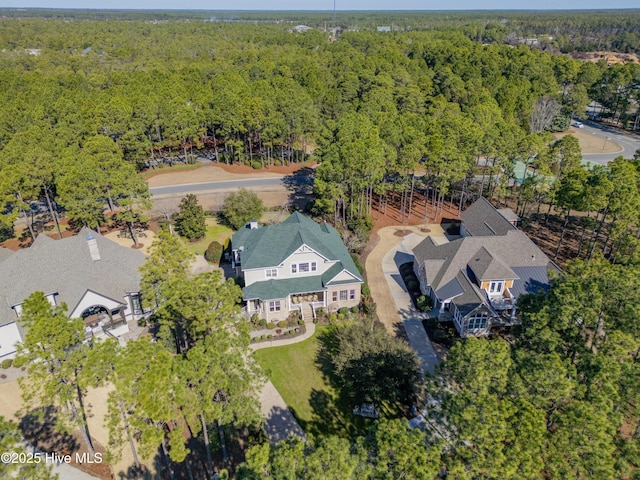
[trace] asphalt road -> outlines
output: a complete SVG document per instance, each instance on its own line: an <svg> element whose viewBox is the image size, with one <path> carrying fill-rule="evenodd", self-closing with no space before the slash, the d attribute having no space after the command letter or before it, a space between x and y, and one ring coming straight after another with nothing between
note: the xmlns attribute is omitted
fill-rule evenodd
<svg viewBox="0 0 640 480"><path fill-rule="evenodd" d="M196 192L207 192L221 190L227 190L239 188L264 187L273 187L285 185L301 185L313 183L313 178L309 176L293 175L288 176L234 180L196 183L184 184L151 188L150 191L153 196L170 195L178 195Z"/></svg>
<svg viewBox="0 0 640 480"><path fill-rule="evenodd" d="M627 158L633 158L634 154L640 147L640 136L626 133L622 133L608 126L588 121L583 121L584 127L583 131L597 136L601 138L604 146L605 142L612 141L620 145L624 150L614 153L605 153L601 154L597 153L587 154L583 154L584 160L605 165L610 161L619 156Z"/></svg>

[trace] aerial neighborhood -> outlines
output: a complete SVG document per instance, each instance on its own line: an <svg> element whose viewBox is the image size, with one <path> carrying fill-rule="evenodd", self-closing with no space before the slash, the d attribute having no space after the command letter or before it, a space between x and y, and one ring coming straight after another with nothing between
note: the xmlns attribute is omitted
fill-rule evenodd
<svg viewBox="0 0 640 480"><path fill-rule="evenodd" d="M493 10L489 0L472 11L404 11L402 2L383 11L327 11L241 10L236 11L113 9L0 8L0 350L0 479L39 479L438 480L639 479L640 460L640 11L621 0L596 12L560 2L555 10Z"/></svg>

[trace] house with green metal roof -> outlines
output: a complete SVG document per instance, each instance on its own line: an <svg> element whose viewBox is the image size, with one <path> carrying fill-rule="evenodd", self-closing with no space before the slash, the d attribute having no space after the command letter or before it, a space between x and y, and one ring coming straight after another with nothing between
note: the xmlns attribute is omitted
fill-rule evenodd
<svg viewBox="0 0 640 480"><path fill-rule="evenodd" d="M304 320L312 320L318 308L324 308L331 312L341 308L355 306L360 303L362 278L338 232L326 223L319 224L297 211L280 224L261 227L254 219L232 236L232 264L237 275L244 278L243 299L246 303L245 312L250 315L255 313L270 321L285 319L293 312L300 312Z"/></svg>

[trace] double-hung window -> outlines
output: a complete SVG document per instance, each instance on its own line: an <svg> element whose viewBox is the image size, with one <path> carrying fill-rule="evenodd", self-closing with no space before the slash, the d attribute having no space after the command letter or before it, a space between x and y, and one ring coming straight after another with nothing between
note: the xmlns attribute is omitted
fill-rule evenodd
<svg viewBox="0 0 640 480"><path fill-rule="evenodd" d="M309 269L310 267L308 262L303 262L305 263L300 263L298 264L298 268L299 272L307 272L311 271Z"/></svg>
<svg viewBox="0 0 640 480"><path fill-rule="evenodd" d="M340 301L346 301L348 297L348 291L346 290L341 290L340 293Z"/></svg>
<svg viewBox="0 0 640 480"><path fill-rule="evenodd" d="M277 312L281 311L281 302L278 300L274 301L270 301L269 304L269 312Z"/></svg>
<svg viewBox="0 0 640 480"><path fill-rule="evenodd" d="M274 269L267 269L265 270L265 274L267 278L275 278L278 276L277 273L277 269L273 268Z"/></svg>

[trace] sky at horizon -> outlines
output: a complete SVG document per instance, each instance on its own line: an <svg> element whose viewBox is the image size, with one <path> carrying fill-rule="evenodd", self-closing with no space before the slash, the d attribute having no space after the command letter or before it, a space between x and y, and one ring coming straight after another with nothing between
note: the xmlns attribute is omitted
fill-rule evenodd
<svg viewBox="0 0 640 480"><path fill-rule="evenodd" d="M232 1L210 0L58 0L0 0L0 8L54 8L101 9L206 10L272 10L327 11L333 9L333 0L307 0L303 2L296 0L236 0ZM513 2L513 0L452 0L444 2L429 0L336 0L336 9L340 11L367 10L421 10L428 11L451 10L559 10L620 9L639 9L640 5L639 0L614 0L607 2L600 0L539 0L535 2Z"/></svg>

